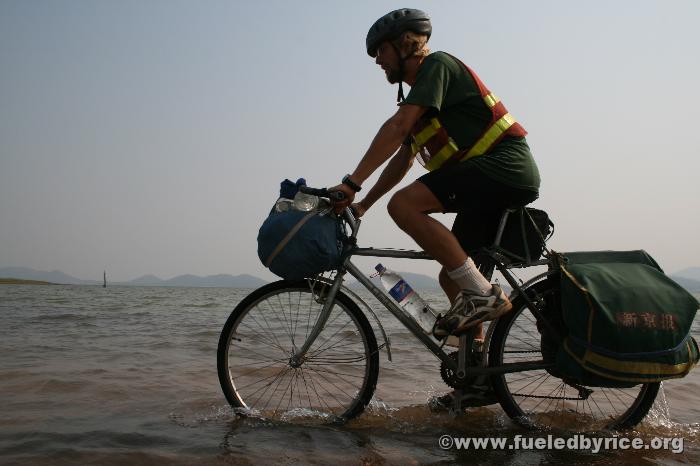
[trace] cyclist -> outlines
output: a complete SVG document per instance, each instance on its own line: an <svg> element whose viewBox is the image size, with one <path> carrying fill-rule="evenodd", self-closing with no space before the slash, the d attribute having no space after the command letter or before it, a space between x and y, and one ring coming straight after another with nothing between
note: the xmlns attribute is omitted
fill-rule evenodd
<svg viewBox="0 0 700 466"><path fill-rule="evenodd" d="M390 84L398 83L398 110L381 127L355 170L344 177L342 183L331 189L343 191L347 197L337 208L349 205L367 178L386 161L391 158L378 180L362 200L352 205L360 216L403 178L416 158L430 171L394 194L388 203L388 211L394 222L442 265L439 280L452 305L447 314L436 323L434 333L438 338L460 333L485 321L497 318L513 307L499 285L492 285L480 272L463 247L484 224L493 225L505 208L525 205L537 199L540 180L538 170L525 139L526 132L506 110L502 103L490 92L474 72L453 56L443 52L430 53L427 44L432 32L431 21L427 14L420 10L405 8L390 12L377 20L369 30L366 40L366 51L383 70ZM457 215L451 231L428 214L455 211ZM402 86L404 82L412 88L404 100Z"/></svg>

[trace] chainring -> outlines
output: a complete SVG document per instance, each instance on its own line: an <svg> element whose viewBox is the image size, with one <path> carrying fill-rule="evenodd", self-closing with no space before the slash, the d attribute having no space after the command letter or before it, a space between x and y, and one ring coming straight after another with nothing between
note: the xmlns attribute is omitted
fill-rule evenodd
<svg viewBox="0 0 700 466"><path fill-rule="evenodd" d="M457 377L457 373L451 369L443 362L440 368L440 374L444 382L450 387L455 389L466 388L473 385L476 379L476 376L470 376L462 378L461 379ZM458 360L458 351L454 351L447 356L457 362Z"/></svg>

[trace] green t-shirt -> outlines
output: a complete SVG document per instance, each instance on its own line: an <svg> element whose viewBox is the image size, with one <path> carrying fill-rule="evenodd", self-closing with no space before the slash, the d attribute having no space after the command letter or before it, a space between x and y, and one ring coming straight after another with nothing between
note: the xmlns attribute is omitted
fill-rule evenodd
<svg viewBox="0 0 700 466"><path fill-rule="evenodd" d="M472 146L483 133L491 121L492 115L482 98L477 84L464 66L444 52L435 52L426 57L418 71L416 80L404 102L430 108L423 118L437 117L444 128L460 149L466 149ZM525 139L521 138L506 137L487 154L469 159L463 163L473 164L489 177L512 187L537 191L540 184L539 172Z"/></svg>

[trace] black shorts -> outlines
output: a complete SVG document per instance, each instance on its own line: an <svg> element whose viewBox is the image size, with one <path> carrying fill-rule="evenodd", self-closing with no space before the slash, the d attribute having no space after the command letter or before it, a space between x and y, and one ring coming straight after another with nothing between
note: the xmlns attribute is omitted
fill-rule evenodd
<svg viewBox="0 0 700 466"><path fill-rule="evenodd" d="M418 180L428 187L443 205L444 212L457 212L452 231L467 253L475 248L492 244L501 217L505 209L527 205L538 198L538 191L511 187L490 178L472 164L461 163L447 169L436 170L421 176Z"/></svg>

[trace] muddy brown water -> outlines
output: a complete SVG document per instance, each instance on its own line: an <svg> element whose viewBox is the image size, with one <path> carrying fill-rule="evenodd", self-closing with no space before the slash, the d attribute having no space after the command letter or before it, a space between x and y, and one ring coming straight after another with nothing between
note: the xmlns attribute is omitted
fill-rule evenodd
<svg viewBox="0 0 700 466"><path fill-rule="evenodd" d="M428 410L427 399L449 390L439 377L437 361L386 311L379 314L392 340L393 363L382 352L377 393L366 412L343 427L321 425L301 419L274 422L261 418L236 416L221 393L216 372L216 349L220 330L233 307L252 290L199 288L57 286L0 286L0 464L338 464L618 464L700 464L700 370L683 379L667 382L650 415L635 431L615 434L620 437L639 438L648 444L656 438L682 438L683 453L660 449L583 451L551 448L522 450L493 448L460 450L440 448L439 439L443 437L546 438L547 432L525 432L508 419L498 405L472 409L460 418ZM444 300L438 291L425 291L421 293L437 306ZM696 321L693 334L700 337L700 327Z"/></svg>

